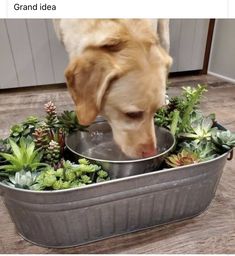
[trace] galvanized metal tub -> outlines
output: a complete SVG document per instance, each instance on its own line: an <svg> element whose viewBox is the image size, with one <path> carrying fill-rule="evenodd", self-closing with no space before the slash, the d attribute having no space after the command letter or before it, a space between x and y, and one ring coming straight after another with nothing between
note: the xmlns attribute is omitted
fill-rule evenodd
<svg viewBox="0 0 235 256"><path fill-rule="evenodd" d="M6 206L19 234L27 240L35 244L46 247L64 248L78 245L147 228L181 220L193 217L200 214L208 207L214 196L229 152L212 160L194 165L177 168L167 169L144 174L113 180L103 183L90 185L80 188L48 192L44 191L36 192L12 188L0 183L1 188Z"/></svg>

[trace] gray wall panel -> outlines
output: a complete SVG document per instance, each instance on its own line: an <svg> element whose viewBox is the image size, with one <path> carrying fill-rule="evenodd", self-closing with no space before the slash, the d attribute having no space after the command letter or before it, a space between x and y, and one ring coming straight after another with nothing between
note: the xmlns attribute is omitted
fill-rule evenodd
<svg viewBox="0 0 235 256"><path fill-rule="evenodd" d="M33 60L32 52L30 44L29 36L25 20L19 20L9 19L5 21L7 22L6 23L9 35L10 42L12 49L14 57L16 69L17 75L18 73L19 85L20 87L33 85L37 84L36 81L35 68L35 64Z"/></svg>
<svg viewBox="0 0 235 256"><path fill-rule="evenodd" d="M33 55L33 59L35 67L36 73L36 84L42 85L45 84L50 84L55 82L53 72L51 54L50 55L49 39L47 31L47 25L45 20L39 19L29 19L31 20L26 20L26 21L28 28L29 35L31 47Z"/></svg>
<svg viewBox="0 0 235 256"><path fill-rule="evenodd" d="M64 75L64 71L68 63L68 56L62 44L61 44L56 36L53 26L52 22L51 20L47 20L47 26L49 38L49 42L50 46L52 60L54 73L56 83L61 83L65 81Z"/></svg>
<svg viewBox="0 0 235 256"><path fill-rule="evenodd" d="M5 22L5 20L0 20L0 88L4 88L17 87L18 83L16 71L13 57L10 43L9 42L8 34Z"/></svg>

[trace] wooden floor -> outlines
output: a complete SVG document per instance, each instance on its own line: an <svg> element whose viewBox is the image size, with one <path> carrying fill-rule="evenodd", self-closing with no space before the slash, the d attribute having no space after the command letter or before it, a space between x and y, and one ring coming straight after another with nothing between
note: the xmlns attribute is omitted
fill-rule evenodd
<svg viewBox="0 0 235 256"><path fill-rule="evenodd" d="M31 244L22 239L17 233L5 207L2 198L0 198L0 253L93 253L235 253L235 159L228 161L224 170L215 198L208 209L199 216L189 220L167 225L109 239L78 247L66 249L52 249L42 248ZM29 115L43 115L43 104L50 100L54 101L57 104L58 110L72 109L73 105L65 87L48 87L50 88L38 89L34 88L21 91L14 90L6 92L0 92L0 137L8 136L9 127L14 123L20 121ZM215 112L217 116L218 121L230 130L235 131L235 85L210 76L197 76L171 79L171 86L169 90L169 95L177 95L180 90L180 86L193 85L199 83L205 83L209 85L209 90L203 100L202 105L203 110L207 113Z"/></svg>

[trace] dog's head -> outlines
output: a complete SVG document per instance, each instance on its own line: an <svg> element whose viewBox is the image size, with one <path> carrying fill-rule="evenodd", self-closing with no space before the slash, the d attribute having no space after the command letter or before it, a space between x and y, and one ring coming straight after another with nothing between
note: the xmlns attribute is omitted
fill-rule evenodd
<svg viewBox="0 0 235 256"><path fill-rule="evenodd" d="M167 53L162 49L158 42L157 38L152 36L148 38L136 38L125 33L118 36L107 38L101 43L87 47L81 56L72 59L65 73L69 90L76 106L76 112L79 120L82 125L88 125L92 123L98 114L105 116L112 128L114 139L124 153L133 158L147 157L153 155L156 150L156 139L153 118L155 112L164 104L166 81L169 68L171 64L171 59Z"/></svg>

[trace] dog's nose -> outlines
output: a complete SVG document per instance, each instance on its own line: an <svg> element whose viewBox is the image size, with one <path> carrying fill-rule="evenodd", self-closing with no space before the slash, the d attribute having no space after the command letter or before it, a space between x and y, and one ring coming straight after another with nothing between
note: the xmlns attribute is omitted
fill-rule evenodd
<svg viewBox="0 0 235 256"><path fill-rule="evenodd" d="M157 153L157 149L155 148L151 148L153 149L143 150L142 153L142 157L149 157L153 156Z"/></svg>

